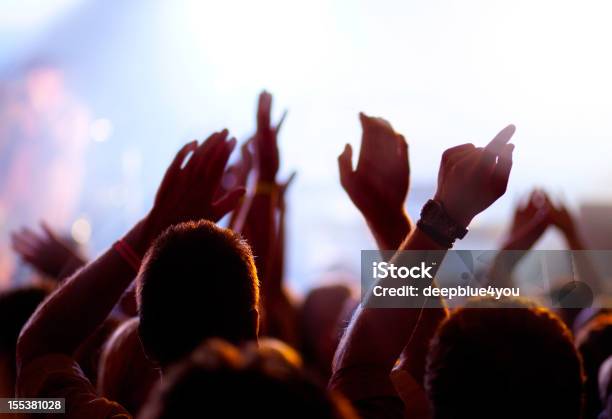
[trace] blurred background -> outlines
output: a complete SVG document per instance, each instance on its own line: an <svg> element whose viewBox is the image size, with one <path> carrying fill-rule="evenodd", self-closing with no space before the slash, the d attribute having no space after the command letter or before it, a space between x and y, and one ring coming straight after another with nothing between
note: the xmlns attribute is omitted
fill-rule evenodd
<svg viewBox="0 0 612 419"><path fill-rule="evenodd" d="M298 293L325 280L325 272L339 270L358 274L360 250L376 248L363 220L339 186L336 158L347 141L358 149L360 134L357 112L386 117L409 140L412 178L408 207L413 219L434 190L440 154L447 147L469 141L482 145L508 123L517 125L515 163L507 195L474 222L471 234L457 248L495 249L511 217L513 206L534 186L543 187L578 213L591 248L611 248L612 222L604 215L612 202L612 169L608 159L612 154L612 59L609 53L611 3L607 1L522 0L338 1L199 1L3 0L0 4L0 284L27 275L27 270L9 251L9 232L23 225L33 226L43 219L84 245L94 256L124 233L149 207L160 178L176 150L187 141L226 127L241 141L254 132L256 96L264 88L274 93L276 118L287 108L289 112L280 136L282 179L295 169L299 174L289 193L288 282ZM549 231L538 247L552 249L564 247L558 236Z"/></svg>

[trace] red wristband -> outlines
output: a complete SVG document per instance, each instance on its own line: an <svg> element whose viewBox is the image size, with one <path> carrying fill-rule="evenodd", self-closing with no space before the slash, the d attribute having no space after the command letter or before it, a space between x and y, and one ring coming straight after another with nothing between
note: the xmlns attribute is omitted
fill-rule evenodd
<svg viewBox="0 0 612 419"><path fill-rule="evenodd" d="M139 271L142 261L139 255L133 250L129 244L122 240L118 240L113 246L113 247L122 258L137 272Z"/></svg>

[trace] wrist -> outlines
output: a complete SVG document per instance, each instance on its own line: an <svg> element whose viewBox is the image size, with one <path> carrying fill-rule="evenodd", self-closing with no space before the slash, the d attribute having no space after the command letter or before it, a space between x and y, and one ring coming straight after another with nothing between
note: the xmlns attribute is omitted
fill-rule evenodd
<svg viewBox="0 0 612 419"><path fill-rule="evenodd" d="M157 236L153 229L149 214L133 226L123 238L123 241L127 243L142 259L150 246Z"/></svg>
<svg viewBox="0 0 612 419"><path fill-rule="evenodd" d="M271 169L259 168L256 172L256 176L255 176L258 182L272 183L276 183L276 177L278 170L279 169Z"/></svg>
<svg viewBox="0 0 612 419"><path fill-rule="evenodd" d="M424 206L421 211L417 227L435 241L445 248L451 248L456 239L463 239L468 232L467 228L449 213L443 202L436 199L430 199Z"/></svg>
<svg viewBox="0 0 612 419"><path fill-rule="evenodd" d="M277 196L279 192L280 187L276 182L272 181L273 182L263 180L261 179L257 179L256 185L254 193L256 195L265 195L273 197Z"/></svg>
<svg viewBox="0 0 612 419"><path fill-rule="evenodd" d="M567 244L570 249L575 250L580 250L585 248L584 243L581 236L580 235L577 231L572 229L572 230L565 232L564 230L565 239Z"/></svg>
<svg viewBox="0 0 612 419"><path fill-rule="evenodd" d="M397 250L401 244L410 232L412 228L411 220L405 210L402 208L398 211L392 212L384 214L384 217L375 217L365 216L367 222L372 232L381 245L387 249L383 250Z"/></svg>
<svg viewBox="0 0 612 419"><path fill-rule="evenodd" d="M467 228L471 222L474 217L461 210L460 205L454 205L447 199L436 194L433 199L441 204L449 218L458 226L462 228Z"/></svg>

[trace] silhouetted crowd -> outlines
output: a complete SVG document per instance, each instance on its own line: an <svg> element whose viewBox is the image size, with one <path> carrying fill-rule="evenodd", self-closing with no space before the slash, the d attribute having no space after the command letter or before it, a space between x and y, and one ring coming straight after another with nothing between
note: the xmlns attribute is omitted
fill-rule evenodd
<svg viewBox="0 0 612 419"><path fill-rule="evenodd" d="M562 309L553 311L525 298L472 299L460 308L447 309L442 300L434 304L426 298L415 308L375 308L368 305L368 293L360 302L346 285L331 283L311 290L300 302L284 286L286 194L294 176L282 181L278 176L280 160L277 139L284 117L275 125L271 120L272 96L264 91L258 99L256 133L241 145L224 130L182 146L168 167L150 209L128 232L94 260L87 260L71 242L44 223L39 232L26 227L12 234L13 250L46 279L0 293L0 397L65 398L66 418L136 418L149 419L215 417L322 418L612 418L612 313L602 309ZM381 251L438 251L439 257L467 234L471 220L505 194L512 166L514 125L504 128L486 145L463 144L446 150L441 157L436 191L414 224L405 209L410 181L408 143L386 120L359 114L363 134L357 164L353 167L353 150L348 143L338 158L340 184L363 216ZM515 260L494 270L500 282L509 281L515 265L549 227L559 229L571 250L586 249L573 215L539 189L518 205L500 250L519 251ZM588 280L595 289L599 280L594 272ZM63 414L37 414L33 417L59 417Z"/></svg>

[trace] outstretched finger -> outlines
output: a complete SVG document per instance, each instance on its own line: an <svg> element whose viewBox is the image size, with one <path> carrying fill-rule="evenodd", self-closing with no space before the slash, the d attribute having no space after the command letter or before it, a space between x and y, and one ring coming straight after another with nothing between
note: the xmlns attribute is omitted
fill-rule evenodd
<svg viewBox="0 0 612 419"><path fill-rule="evenodd" d="M280 191L281 195L283 195L295 179L297 172L295 171L293 171L285 182L280 185Z"/></svg>
<svg viewBox="0 0 612 419"><path fill-rule="evenodd" d="M197 141L193 141L186 144L178 151L174 159L166 171L159 188L157 195L158 199L163 199L168 190L176 181L178 175L181 170L185 160L188 155L196 150L197 146Z"/></svg>
<svg viewBox="0 0 612 419"><path fill-rule="evenodd" d="M289 176L286 181L282 184L283 188L288 188L293 182L296 177L297 173L296 171L293 171Z"/></svg>
<svg viewBox="0 0 612 419"><path fill-rule="evenodd" d="M263 130L266 130L270 128L270 118L272 103L272 98L271 94L264 90L259 97L257 115L257 131L260 132Z"/></svg>
<svg viewBox="0 0 612 419"><path fill-rule="evenodd" d="M495 156L500 156L506 145L510 140L515 132L516 128L512 123L503 129L489 142L485 148L486 152L493 154Z"/></svg>
<svg viewBox="0 0 612 419"><path fill-rule="evenodd" d="M282 127L286 118L288 111L289 110L284 110L283 114L282 114L280 119L275 128L275 133L278 134L278 133Z"/></svg>
<svg viewBox="0 0 612 419"><path fill-rule="evenodd" d="M35 254L35 250L31 243L26 240L18 233L13 232L11 235L11 246L13 250L23 257L27 256L30 257Z"/></svg>
<svg viewBox="0 0 612 419"><path fill-rule="evenodd" d="M178 171L183 168L184 163L187 156L192 152L196 150L197 146L197 140L193 140L182 147L177 153L173 161L169 167L168 166L167 172L174 172Z"/></svg>
<svg viewBox="0 0 612 419"><path fill-rule="evenodd" d="M208 192L216 190L221 180L229 159L229 158L237 143L236 138L231 138L227 141L223 141L219 144L211 157L211 159L207 161L207 167L204 168L205 172L204 176L202 180L204 182L209 186L203 190Z"/></svg>
<svg viewBox="0 0 612 419"><path fill-rule="evenodd" d="M57 235L45 221L40 221L40 225L47 237L53 241L57 242L61 242Z"/></svg>
<svg viewBox="0 0 612 419"><path fill-rule="evenodd" d="M217 150L227 137L229 133L227 129L223 129L210 135L197 149L194 153L192 161L193 172L197 173L203 168L207 167L210 161L213 161Z"/></svg>
<svg viewBox="0 0 612 419"><path fill-rule="evenodd" d="M41 238L35 232L30 229L26 227L23 227L19 233L21 238L29 243L33 246L37 246L41 242Z"/></svg>

